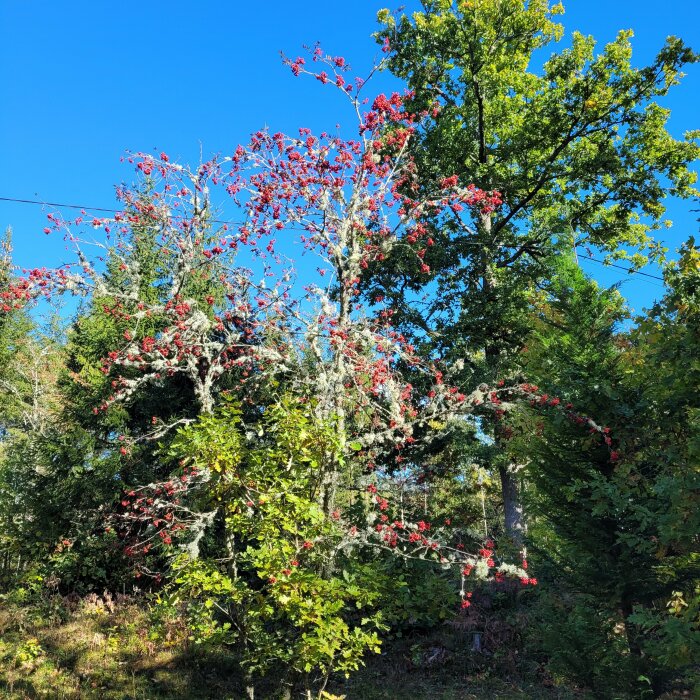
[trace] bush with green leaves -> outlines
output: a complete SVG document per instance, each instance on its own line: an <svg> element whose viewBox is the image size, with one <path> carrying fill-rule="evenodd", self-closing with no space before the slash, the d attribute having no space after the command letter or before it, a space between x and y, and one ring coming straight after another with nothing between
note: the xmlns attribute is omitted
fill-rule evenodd
<svg viewBox="0 0 700 700"><path fill-rule="evenodd" d="M186 611L193 641L223 643L236 646L249 697L254 695L256 683L277 686L277 692L290 692L295 685L324 686L333 671L348 673L358 668L366 651L379 651L379 632L385 628L378 606L383 578L373 566L348 556L350 537L336 517L326 515L318 501L322 466L331 457L340 460L339 439L333 427L318 421L310 404L286 397L266 409L256 424L244 424L240 409L232 402L181 431L169 451L172 456L178 456L184 469L199 476L188 495L188 509L207 523L207 534L180 531L179 541L185 550L173 561L173 581L160 596L161 604Z"/></svg>

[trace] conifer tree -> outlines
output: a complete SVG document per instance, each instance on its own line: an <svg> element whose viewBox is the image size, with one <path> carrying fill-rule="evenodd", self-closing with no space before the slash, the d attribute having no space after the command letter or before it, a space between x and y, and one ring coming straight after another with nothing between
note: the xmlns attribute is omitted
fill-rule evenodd
<svg viewBox="0 0 700 700"><path fill-rule="evenodd" d="M698 566L698 421L697 249L691 244L684 248L680 262L669 266L666 277L671 290L633 332L624 332L619 324L626 315L621 297L615 289L605 290L586 278L571 260L558 263L559 272L549 284L526 352L526 370L547 395L569 397L579 414L595 417L602 430L589 432L583 424L538 406L514 424L514 436L507 448L529 463L527 502L537 525L532 539L547 572L552 597L558 588L570 597L570 614L548 623L556 628L547 652L571 675L606 690L632 687L640 673L650 679L657 694L676 669L689 665L697 654ZM601 649L596 663L580 654L585 640L577 639L584 627L591 638L598 639ZM611 630L615 623L622 625L625 635L620 657L614 655L623 640Z"/></svg>

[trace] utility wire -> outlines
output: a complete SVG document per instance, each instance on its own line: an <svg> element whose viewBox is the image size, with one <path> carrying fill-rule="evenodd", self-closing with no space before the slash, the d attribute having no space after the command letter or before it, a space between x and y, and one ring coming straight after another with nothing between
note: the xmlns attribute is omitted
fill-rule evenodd
<svg viewBox="0 0 700 700"><path fill-rule="evenodd" d="M115 213L119 213L121 210L114 209L53 202L46 202L39 200L12 198L0 196L0 201L46 206L76 209L94 212ZM603 265L616 268L624 271L630 274L635 274L664 282L664 278L659 276L607 262L588 255L584 255L579 253L580 257L584 258ZM210 220L214 223L227 224L244 222L216 220Z"/></svg>
<svg viewBox="0 0 700 700"><path fill-rule="evenodd" d="M47 202L39 200L23 199L4 197L0 197L0 201L46 206L50 206L60 208L64 208L77 209L82 211L111 213L115 214L123 212L123 210L114 209L71 204L51 202ZM230 224L236 224L245 222L216 220L212 219L211 223ZM187 217L175 217L174 218L185 218Z"/></svg>
<svg viewBox="0 0 700 700"><path fill-rule="evenodd" d="M110 213L115 213L119 210L95 207L90 207L74 204L67 204L51 202L46 202L38 200L22 199L4 197L0 197L0 201L49 206L86 210Z"/></svg>
<svg viewBox="0 0 700 700"><path fill-rule="evenodd" d="M659 276L633 269L611 263L606 262L602 260L586 255L579 253L579 257L593 261L606 266L612 267L623 270L631 274L636 274L641 275L646 277L664 282L664 278Z"/></svg>

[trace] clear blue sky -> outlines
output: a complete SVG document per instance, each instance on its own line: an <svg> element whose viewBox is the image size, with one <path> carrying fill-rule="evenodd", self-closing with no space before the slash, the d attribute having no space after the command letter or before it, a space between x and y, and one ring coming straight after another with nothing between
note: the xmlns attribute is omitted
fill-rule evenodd
<svg viewBox="0 0 700 700"><path fill-rule="evenodd" d="M358 73L369 67L378 50L372 39L377 9L393 6L382 0L332 4L324 0L250 2L123 0L117 4L97 1L0 0L0 196L114 207L113 185L132 178L132 170L118 162L126 150L162 150L181 161L196 163L201 153L229 152L255 130L267 124L275 130L293 132L302 125L320 131L352 120L342 103L315 81L295 79L280 63L279 50L295 57L302 45L320 41L329 53L345 55ZM575 29L595 36L601 44L612 39L618 29L633 28L636 65L650 62L667 35L678 35L700 52L700 1L684 0L661 4L647 0L568 0L563 20L568 34ZM38 207L0 201L0 227L13 226L17 262L22 265L56 265L66 257L60 238L41 234L46 214ZM666 103L673 111L670 127L675 136L700 126L700 66L691 66L686 79ZM680 203L669 208L675 227L663 235L671 249L698 229L692 203ZM659 282L637 277L624 284L623 292L638 311L663 292ZM584 261L582 266L606 284L627 275ZM388 78L379 79L375 91L386 89Z"/></svg>

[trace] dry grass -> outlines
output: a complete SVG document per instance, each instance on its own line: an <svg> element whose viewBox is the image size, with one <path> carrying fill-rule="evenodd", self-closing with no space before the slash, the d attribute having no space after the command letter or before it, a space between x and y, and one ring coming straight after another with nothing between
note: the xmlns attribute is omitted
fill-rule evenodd
<svg viewBox="0 0 700 700"><path fill-rule="evenodd" d="M189 644L184 629L175 623L156 633L142 607L125 600L116 601L92 596L77 603L69 601L39 608L20 607L6 604L0 607L0 698L99 698L104 700L202 698L240 698L231 656L225 652L206 652Z"/></svg>
<svg viewBox="0 0 700 700"><path fill-rule="evenodd" d="M164 621L155 629L144 605L125 598L91 596L81 599L43 599L40 605L31 606L0 600L0 698L18 700L33 698L96 700L201 700L243 700L234 655L227 649L204 649L189 642L184 626L176 620ZM327 688L333 697L355 700L588 700L585 691L556 686L551 678L533 673L531 683L516 681L514 673L494 671L494 660L475 665L464 652L462 636L442 636L396 640L380 656L369 658L367 667L347 680L338 678ZM260 693L261 700L271 700Z"/></svg>

